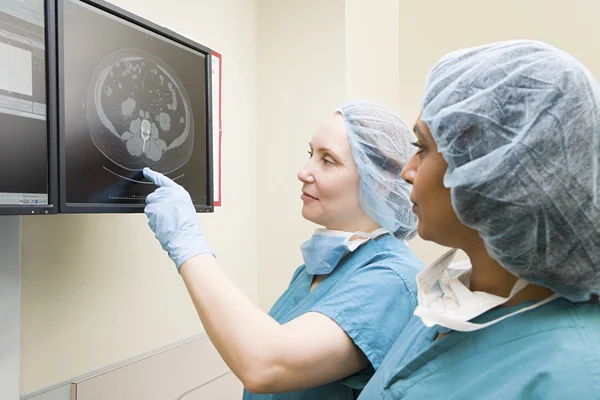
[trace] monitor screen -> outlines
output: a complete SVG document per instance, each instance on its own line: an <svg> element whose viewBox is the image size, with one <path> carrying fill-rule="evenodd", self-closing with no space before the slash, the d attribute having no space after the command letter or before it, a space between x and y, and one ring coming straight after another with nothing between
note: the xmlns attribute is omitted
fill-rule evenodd
<svg viewBox="0 0 600 400"><path fill-rule="evenodd" d="M0 214L30 214L54 212L50 195L51 172L50 163L50 149L51 134L55 133L52 127L52 117L49 112L48 101L50 91L47 86L50 80L48 76L47 43L47 13L44 0L1 0L0 5Z"/></svg>
<svg viewBox="0 0 600 400"><path fill-rule="evenodd" d="M211 148L209 50L104 2L71 0L59 1L59 88L62 101L60 112L61 184L61 212L142 212L145 205L145 197L157 188L143 177L142 168L149 167L168 176L188 191L198 211L212 211L212 169Z"/></svg>

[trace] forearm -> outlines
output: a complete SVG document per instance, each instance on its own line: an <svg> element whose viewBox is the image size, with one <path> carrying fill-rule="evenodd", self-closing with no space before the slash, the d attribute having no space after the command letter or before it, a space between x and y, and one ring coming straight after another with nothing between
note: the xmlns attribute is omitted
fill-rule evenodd
<svg viewBox="0 0 600 400"><path fill-rule="evenodd" d="M276 375L277 365L285 346L285 331L282 326L257 307L239 290L233 285L220 269L213 255L204 254L192 258L183 264L180 271L206 332L226 363L247 388L262 387L265 380L264 376Z"/></svg>
<svg viewBox="0 0 600 400"><path fill-rule="evenodd" d="M283 381L293 383L310 362L298 362L311 348L299 349L290 332L255 306L236 288L230 282L220 270L207 245L189 194L185 189L169 178L145 167L144 176L159 188L146 197L147 205L144 210L149 219L148 224L181 273L202 322L211 340L225 361L250 391L269 390Z"/></svg>

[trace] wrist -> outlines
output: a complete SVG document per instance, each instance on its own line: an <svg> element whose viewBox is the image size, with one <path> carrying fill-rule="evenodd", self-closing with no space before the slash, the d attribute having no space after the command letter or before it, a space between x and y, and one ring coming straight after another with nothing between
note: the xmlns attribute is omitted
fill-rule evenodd
<svg viewBox="0 0 600 400"><path fill-rule="evenodd" d="M183 275L183 271L190 272L197 269L202 269L209 265L209 264L213 264L216 260L216 256L212 253L201 253L191 257L181 264L178 268L178 272Z"/></svg>
<svg viewBox="0 0 600 400"><path fill-rule="evenodd" d="M178 237L171 240L165 249L170 257L176 265L177 269L179 270L183 264L191 258L198 255L205 254L209 254L216 257L207 245L203 236L195 235L181 235Z"/></svg>

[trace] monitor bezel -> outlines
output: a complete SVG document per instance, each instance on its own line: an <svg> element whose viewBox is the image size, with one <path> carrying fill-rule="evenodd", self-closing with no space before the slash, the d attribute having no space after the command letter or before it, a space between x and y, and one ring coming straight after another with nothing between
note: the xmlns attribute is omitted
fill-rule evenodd
<svg viewBox="0 0 600 400"><path fill-rule="evenodd" d="M65 116L64 91L64 76L63 72L64 58L64 12L65 2L72 1L86 4L105 12L109 13L118 18L148 30L154 33L205 55L206 111L207 136L206 140L207 146L206 152L207 164L207 205L201 204L194 204L197 213L214 213L214 191L212 140L212 98L211 49L177 33L165 27L152 22L103 0L56 0L57 41L58 89L58 140L59 178L60 196L59 194L60 213L144 213L145 204L114 204L92 203L68 203L66 197L66 154L64 120Z"/></svg>
<svg viewBox="0 0 600 400"><path fill-rule="evenodd" d="M44 1L45 38L46 82L46 106L47 114L46 118L47 128L48 169L47 184L48 204L35 206L33 205L0 205L0 215L41 215L56 214L58 211L59 196L58 179L58 157L56 153L57 143L57 109L56 100L57 96L56 77L56 47L55 34L56 30L55 9L54 1Z"/></svg>

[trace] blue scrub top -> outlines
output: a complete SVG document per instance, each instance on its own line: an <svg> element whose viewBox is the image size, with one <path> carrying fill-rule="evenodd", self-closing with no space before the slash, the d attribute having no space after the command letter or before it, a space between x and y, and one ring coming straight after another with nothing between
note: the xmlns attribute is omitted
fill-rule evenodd
<svg viewBox="0 0 600 400"><path fill-rule="evenodd" d="M326 315L338 324L364 353L371 363L370 367L348 378L310 389L287 393L263 395L254 394L244 391L243 400L283 399L288 400L316 400L320 399L335 400L345 400L356 399L361 390L380 364L400 333L409 321L416 306L416 275L423 267L422 263L403 241L388 234L367 242L341 260L340 264L310 292L310 288L314 276L308 274L304 265L297 269L288 288L273 306L269 313L277 322L284 324L308 312L316 312Z"/></svg>
<svg viewBox="0 0 600 400"><path fill-rule="evenodd" d="M564 299L558 299L540 307L511 317L483 329L472 332L452 332L435 342L437 327L427 328L416 315L394 345L378 371L364 389L358 400L384 399L389 400L404 399L542 399L546 400L561 399L600 399L600 304L570 302ZM503 307L492 310L473 320L481 324L534 303L529 302L513 307Z"/></svg>

